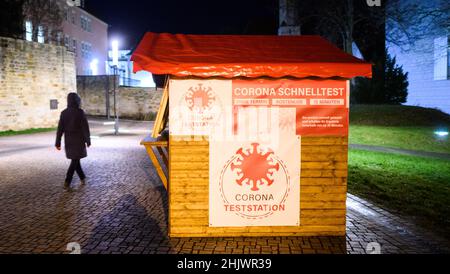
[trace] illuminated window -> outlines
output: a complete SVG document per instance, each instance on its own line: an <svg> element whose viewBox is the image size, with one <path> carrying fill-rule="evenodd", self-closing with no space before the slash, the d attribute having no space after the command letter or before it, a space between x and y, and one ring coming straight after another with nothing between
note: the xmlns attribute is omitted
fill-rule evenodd
<svg viewBox="0 0 450 274"><path fill-rule="evenodd" d="M435 80L446 80L448 79L449 71L448 73L449 68L448 53L448 37L446 36L442 36L434 38L434 42L433 63L434 63L433 78Z"/></svg>
<svg viewBox="0 0 450 274"><path fill-rule="evenodd" d="M32 33L33 31L32 22L28 21L27 20L25 24L26 34L26 40L28 41L32 41L32 37L33 33Z"/></svg>
<svg viewBox="0 0 450 274"><path fill-rule="evenodd" d="M85 42L81 42L81 57L85 59L91 59L92 55L92 45L89 43Z"/></svg>
<svg viewBox="0 0 450 274"><path fill-rule="evenodd" d="M447 44L447 79L450 79L450 36L449 34L447 41L448 39Z"/></svg>

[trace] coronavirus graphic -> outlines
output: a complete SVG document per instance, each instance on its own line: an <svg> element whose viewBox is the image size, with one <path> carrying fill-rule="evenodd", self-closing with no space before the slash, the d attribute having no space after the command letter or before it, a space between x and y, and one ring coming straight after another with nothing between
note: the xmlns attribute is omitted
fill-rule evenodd
<svg viewBox="0 0 450 274"><path fill-rule="evenodd" d="M256 143L251 143L252 148L245 149L245 152L243 148L239 148L236 153L238 157L237 157L236 161L231 164L231 171L237 171L237 175L240 176L236 181L237 184L241 185L245 183L252 186L251 191L259 191L258 186L266 183L269 187L274 181L271 177L273 176L274 172L279 170L280 167L278 162L273 157L273 151L269 150L264 153L260 151L260 144Z"/></svg>
<svg viewBox="0 0 450 274"><path fill-rule="evenodd" d="M188 106L191 111L194 110L199 112L203 112L206 110L211 108L215 100L215 95L213 92L211 87L205 88L202 84L198 84L198 86L189 88L189 89L185 96L185 100Z"/></svg>

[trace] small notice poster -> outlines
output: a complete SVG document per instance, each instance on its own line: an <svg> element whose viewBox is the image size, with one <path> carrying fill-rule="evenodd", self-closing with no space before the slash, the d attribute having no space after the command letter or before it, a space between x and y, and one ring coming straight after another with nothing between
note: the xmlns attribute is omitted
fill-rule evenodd
<svg viewBox="0 0 450 274"><path fill-rule="evenodd" d="M307 135L313 135L317 136L322 135L348 135L348 120L349 92L348 81L336 80L290 80L286 79L274 80L258 79L260 80L233 80L232 88L233 90L233 107L235 112L239 112L241 108L257 106L262 107L296 108L296 134L304 136ZM235 133L240 123L235 123Z"/></svg>

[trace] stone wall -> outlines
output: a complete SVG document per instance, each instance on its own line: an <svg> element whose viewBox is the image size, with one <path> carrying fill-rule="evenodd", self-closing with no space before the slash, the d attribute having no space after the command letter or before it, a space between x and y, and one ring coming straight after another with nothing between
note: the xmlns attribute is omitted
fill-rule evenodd
<svg viewBox="0 0 450 274"><path fill-rule="evenodd" d="M116 106L120 117L134 119L144 119L148 120L153 119L159 108L160 101L162 96L162 89L134 87L128 87L118 86L118 79L113 76L101 76L77 76L77 91L82 100L82 107L88 115L99 116L107 116L107 97L109 97L109 103L110 115L114 116L114 79L116 82Z"/></svg>
<svg viewBox="0 0 450 274"><path fill-rule="evenodd" d="M56 127L59 119L59 114L66 106L67 93L76 91L76 74L74 57L73 53L66 51L65 47L0 37L0 131ZM50 100L58 100L58 105L56 109L50 109Z"/></svg>
<svg viewBox="0 0 450 274"><path fill-rule="evenodd" d="M82 101L82 107L85 112L89 115L100 116L106 116L106 97L109 96L107 92L108 90L112 97L112 93L114 82L114 76L77 76L77 94L81 97ZM116 79L116 85L118 85L117 78ZM111 105L112 103L112 98L111 99Z"/></svg>

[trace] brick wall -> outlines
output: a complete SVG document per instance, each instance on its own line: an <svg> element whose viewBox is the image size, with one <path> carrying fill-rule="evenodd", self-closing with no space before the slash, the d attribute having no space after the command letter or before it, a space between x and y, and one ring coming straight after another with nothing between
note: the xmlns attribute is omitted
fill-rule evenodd
<svg viewBox="0 0 450 274"><path fill-rule="evenodd" d="M66 101L67 93L76 91L76 79L74 55L63 47L0 37L0 131L13 130L22 130L32 128L44 128L57 126L60 112L66 107ZM53 110L49 109L52 98L58 100L58 108Z"/></svg>
<svg viewBox="0 0 450 274"><path fill-rule="evenodd" d="M109 95L110 116L114 116L114 78L116 82L116 95L117 109L120 117L134 119L148 119L153 118L159 108L160 101L162 96L162 89L151 88L129 87L118 86L118 80L112 76L78 76L77 81L78 93L82 100L82 107L88 115L101 116L107 116L106 100Z"/></svg>

